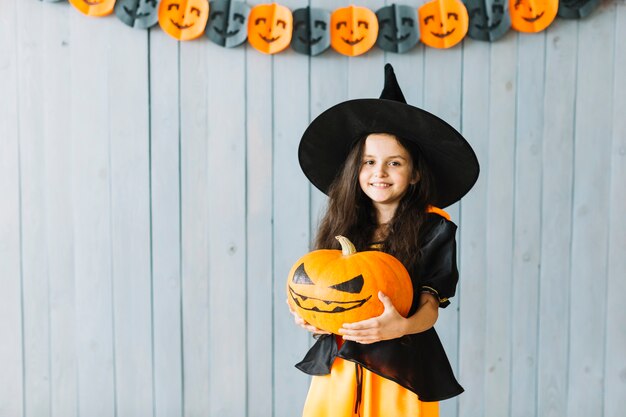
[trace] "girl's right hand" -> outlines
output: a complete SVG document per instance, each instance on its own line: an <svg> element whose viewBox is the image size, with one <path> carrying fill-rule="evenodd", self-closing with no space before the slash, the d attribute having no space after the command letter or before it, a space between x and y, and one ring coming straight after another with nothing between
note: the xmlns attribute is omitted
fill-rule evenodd
<svg viewBox="0 0 626 417"><path fill-rule="evenodd" d="M294 320L297 325L314 334L318 335L327 334L331 333L324 330L319 329L305 321L302 317L300 317L297 313L291 306L287 299L286 301L288 306L291 313L294 317Z"/></svg>

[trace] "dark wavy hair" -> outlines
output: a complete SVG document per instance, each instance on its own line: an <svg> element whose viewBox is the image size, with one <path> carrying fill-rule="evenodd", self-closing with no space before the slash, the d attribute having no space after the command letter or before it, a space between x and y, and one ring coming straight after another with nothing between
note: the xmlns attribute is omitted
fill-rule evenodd
<svg viewBox="0 0 626 417"><path fill-rule="evenodd" d="M351 149L341 170L329 188L329 198L326 211L321 221L314 244L314 249L329 249L340 248L335 236L342 235L350 239L359 251L366 250L371 244L377 225L376 213L371 201L361 189L359 182L359 174L361 169L366 136L363 136ZM396 257L409 269L418 263L420 239L426 211L435 199L433 176L417 145L410 141L394 136L401 146L405 148L411 157L412 173L419 173L419 181L415 184L411 185L399 203L393 217L388 225L388 233L382 244L382 250Z"/></svg>

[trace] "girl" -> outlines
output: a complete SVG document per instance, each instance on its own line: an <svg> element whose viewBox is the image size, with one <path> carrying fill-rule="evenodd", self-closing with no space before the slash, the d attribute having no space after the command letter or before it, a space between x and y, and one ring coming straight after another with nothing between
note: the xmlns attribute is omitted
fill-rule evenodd
<svg viewBox="0 0 626 417"><path fill-rule="evenodd" d="M317 341L297 367L308 374L314 375L304 409L304 417L382 416L387 417L437 417L438 401L459 395L463 390L454 377L451 367L433 326L437 320L439 307L446 307L454 294L457 281L455 225L439 207L445 207L455 202L468 192L478 178L478 161L469 144L456 130L434 115L407 104L397 83L392 67L388 63L385 67L385 86L379 99L350 100L333 107L314 120L303 135L299 150L300 165L311 182L329 196L328 207L319 229L315 244L316 249L337 247L335 235L344 235L354 243L358 250L376 249L391 253L407 267L413 284L414 298L407 318L401 316L385 294L378 293L385 310L380 316L359 322L344 324L337 335L327 334L311 326L293 312L296 323L316 334Z"/></svg>

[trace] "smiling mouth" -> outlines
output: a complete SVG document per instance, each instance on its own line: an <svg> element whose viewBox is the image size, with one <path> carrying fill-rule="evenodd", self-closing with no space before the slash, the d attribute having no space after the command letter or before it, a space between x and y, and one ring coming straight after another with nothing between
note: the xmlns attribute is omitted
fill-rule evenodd
<svg viewBox="0 0 626 417"><path fill-rule="evenodd" d="M352 46L359 43L360 42L365 38L363 37L360 38L353 41L349 40L350 39L341 38L344 42Z"/></svg>
<svg viewBox="0 0 626 417"><path fill-rule="evenodd" d="M352 301L338 301L324 300L317 298L305 296L296 292L290 287L289 288L290 296L298 307L305 310L326 313L339 313L360 307L368 301L371 297L371 295L364 299Z"/></svg>
<svg viewBox="0 0 626 417"><path fill-rule="evenodd" d="M97 5L103 2L103 0L83 0L83 2L89 5Z"/></svg>
<svg viewBox="0 0 626 417"><path fill-rule="evenodd" d="M450 35L454 32L456 28L453 28L453 29L447 32L443 33L436 33L431 31L430 33L434 36L440 38L444 38Z"/></svg>
<svg viewBox="0 0 626 417"><path fill-rule="evenodd" d="M275 41L281 37L279 36L272 38L268 38L260 34L259 35L265 42L270 43L274 42Z"/></svg>
<svg viewBox="0 0 626 417"><path fill-rule="evenodd" d="M186 29L194 25L194 23L189 24L187 25L183 25L176 22L170 18L171 23L179 29L184 30L182 29Z"/></svg>
<svg viewBox="0 0 626 417"><path fill-rule="evenodd" d="M393 43L399 43L407 39L410 35L410 33L408 33L398 38L387 35L383 35L386 40Z"/></svg>
<svg viewBox="0 0 626 417"><path fill-rule="evenodd" d="M136 19L139 18L147 17L149 14L150 13L135 13L131 10L126 7L128 6L123 6L124 11L131 17Z"/></svg>
<svg viewBox="0 0 626 417"><path fill-rule="evenodd" d="M499 26L501 24L501 20L498 20L498 21L490 25L474 25L477 29L482 30L492 30Z"/></svg>
<svg viewBox="0 0 626 417"><path fill-rule="evenodd" d="M388 188L392 186L392 184L384 183L370 183L369 185L373 187L378 188L384 189Z"/></svg>
<svg viewBox="0 0 626 417"><path fill-rule="evenodd" d="M541 12L541 13L537 15L534 17L529 18L525 17L522 17L524 20L530 23L532 23L538 20L543 16L545 12Z"/></svg>
<svg viewBox="0 0 626 417"><path fill-rule="evenodd" d="M314 45L321 41L322 37L320 36L321 37L311 39L310 41L306 39L299 36L298 38L303 44Z"/></svg>
<svg viewBox="0 0 626 417"><path fill-rule="evenodd" d="M224 31L220 30L217 27L213 27L214 31L218 33L221 36L225 38L228 38L233 36L239 33L240 31L241 30L228 31L227 30L225 34Z"/></svg>

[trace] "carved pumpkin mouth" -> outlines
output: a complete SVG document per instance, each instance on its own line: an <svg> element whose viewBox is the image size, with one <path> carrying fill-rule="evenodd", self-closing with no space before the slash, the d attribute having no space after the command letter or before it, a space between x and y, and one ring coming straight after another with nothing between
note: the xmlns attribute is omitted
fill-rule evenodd
<svg viewBox="0 0 626 417"><path fill-rule="evenodd" d="M214 31L218 33L221 36L225 38L228 38L234 36L240 32L240 30L227 31L225 32L221 30L216 27L213 27Z"/></svg>
<svg viewBox="0 0 626 417"><path fill-rule="evenodd" d="M371 297L371 295L364 299L352 301L340 301L324 300L317 298L305 296L296 292L289 285L289 292L292 299L297 306L302 309L312 311L324 313L340 313L360 307L368 301Z"/></svg>
<svg viewBox="0 0 626 417"><path fill-rule="evenodd" d="M176 22L172 19L170 17L170 20L173 25L179 29L183 30L193 26L196 23L187 24L189 25L180 24Z"/></svg>
<svg viewBox="0 0 626 417"><path fill-rule="evenodd" d="M408 33L400 37L394 37L387 35L383 35L386 40L393 43L400 43L405 40L410 36L410 33Z"/></svg>
<svg viewBox="0 0 626 417"><path fill-rule="evenodd" d="M263 40L268 43L271 43L279 39L280 37L280 35L276 37L270 38L268 38L261 34L259 34L259 37Z"/></svg>
<svg viewBox="0 0 626 417"><path fill-rule="evenodd" d="M83 2L89 5L94 6L92 5L97 5L103 2L105 0L83 0Z"/></svg>
<svg viewBox="0 0 626 417"><path fill-rule="evenodd" d="M440 38L444 38L450 35L454 32L456 28L453 28L453 29L447 32L443 33L436 33L431 31L430 33L434 36Z"/></svg>
<svg viewBox="0 0 626 417"><path fill-rule="evenodd" d="M124 5L123 8L126 13L131 17L135 19L141 18L149 16L150 13L146 12L144 13L136 13L129 9L128 8L128 7Z"/></svg>
<svg viewBox="0 0 626 417"><path fill-rule="evenodd" d="M303 44L314 45L320 42L322 38L321 36L317 38L312 38L310 41L306 39L299 36L298 38Z"/></svg>
<svg viewBox="0 0 626 417"><path fill-rule="evenodd" d="M538 20L544 15L545 11L542 11L541 13L533 17L523 17L522 15L522 18L526 21L530 23L532 23Z"/></svg>
<svg viewBox="0 0 626 417"><path fill-rule="evenodd" d="M342 37L341 39L346 43L352 46L357 44L361 42L364 38L365 37L358 38L360 39L352 40L346 39Z"/></svg>

